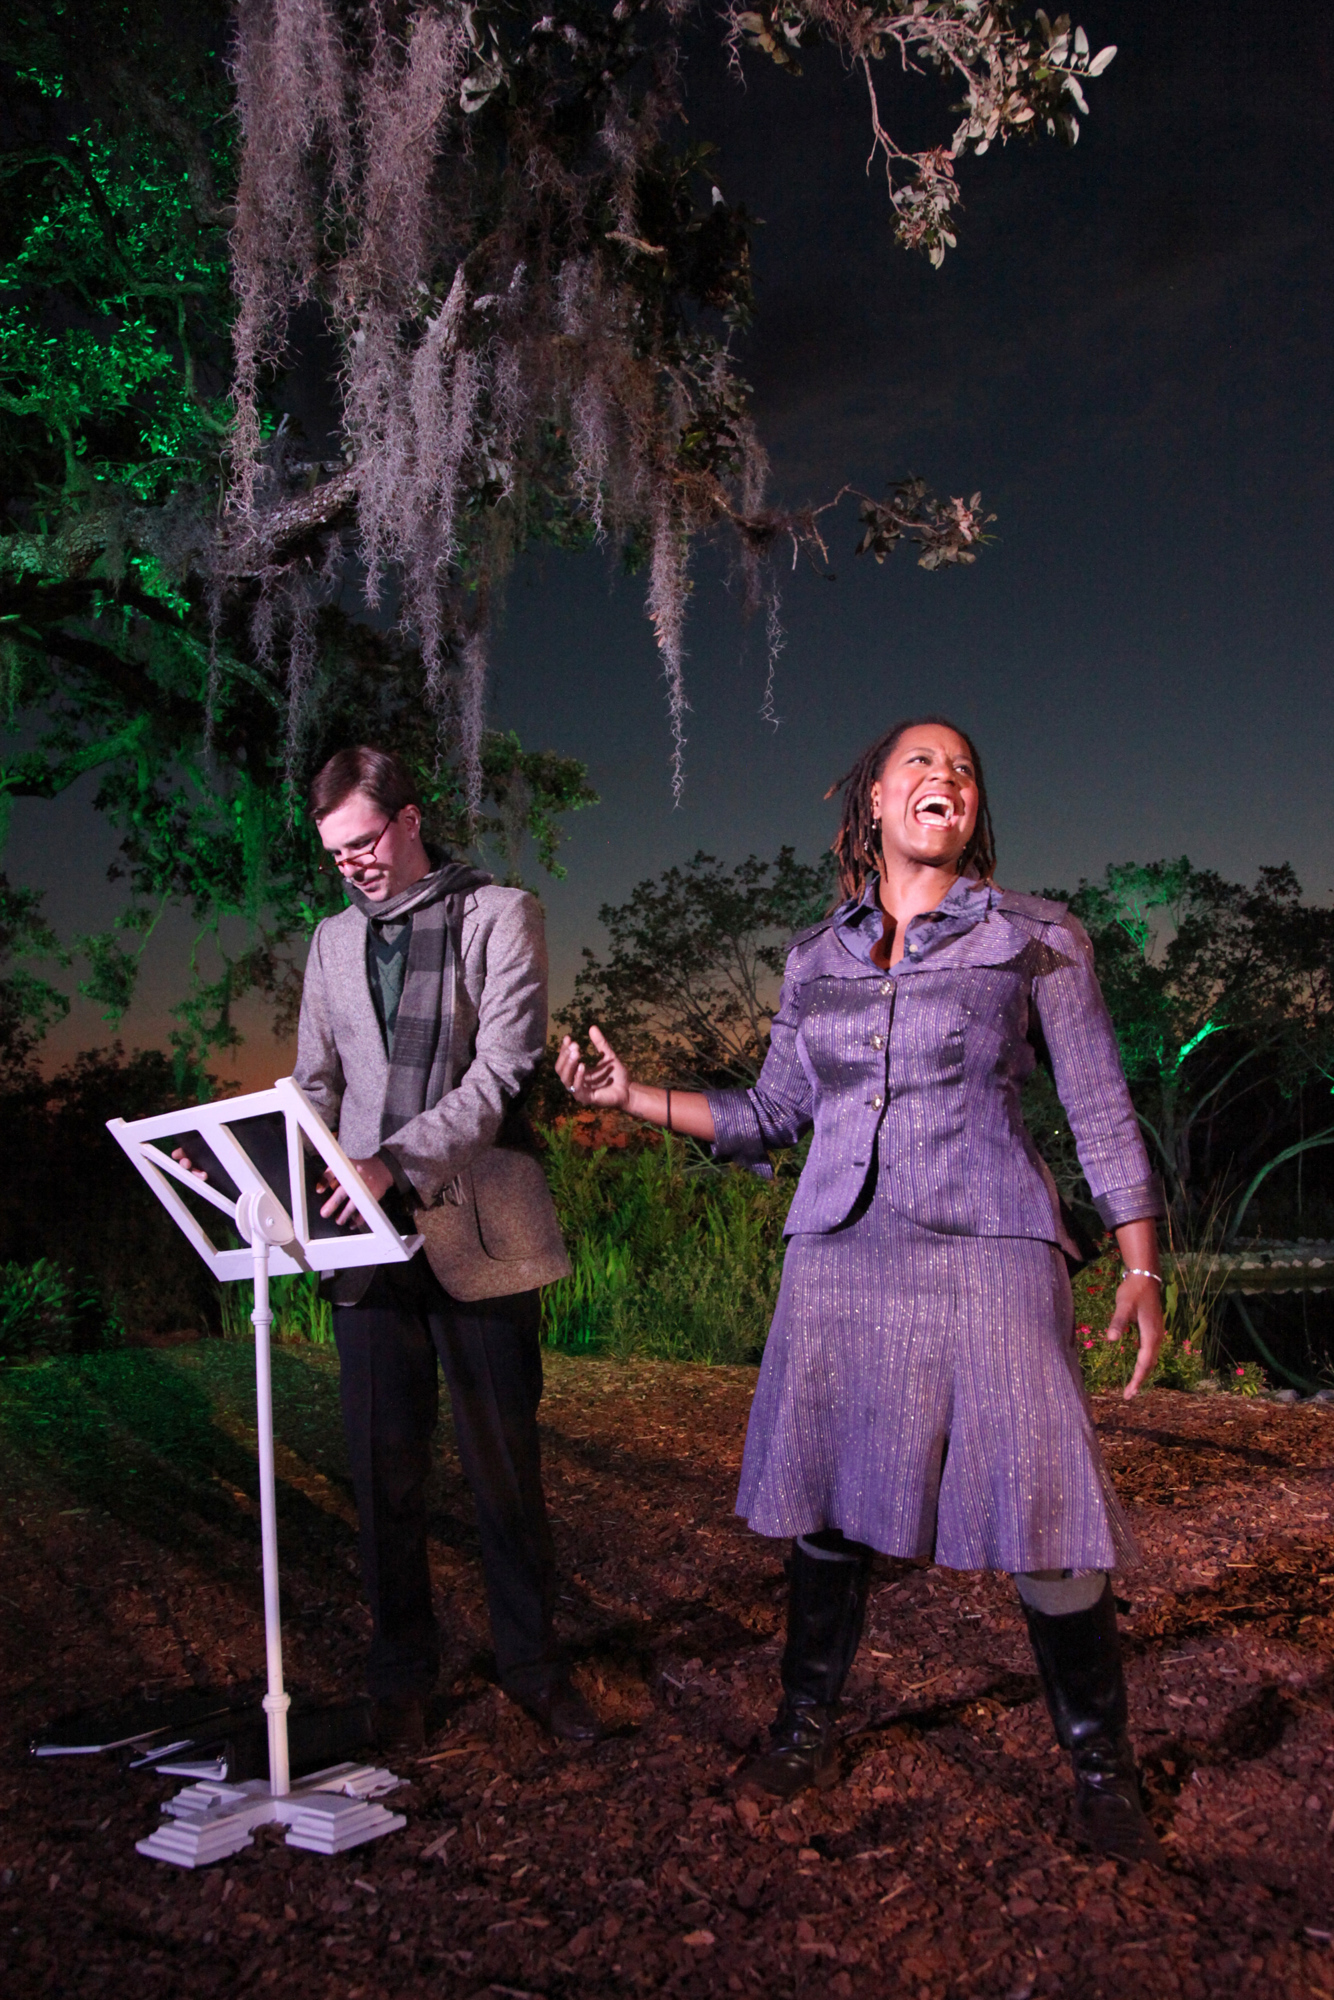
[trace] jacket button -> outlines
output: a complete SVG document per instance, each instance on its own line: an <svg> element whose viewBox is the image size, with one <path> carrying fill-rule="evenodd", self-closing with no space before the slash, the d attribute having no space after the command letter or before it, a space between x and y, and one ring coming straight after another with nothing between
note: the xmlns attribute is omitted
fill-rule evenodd
<svg viewBox="0 0 1334 2000"><path fill-rule="evenodd" d="M887 981L883 981L880 986L880 992L887 995L891 989L891 982Z"/></svg>
<svg viewBox="0 0 1334 2000"><path fill-rule="evenodd" d="M878 1050L884 1046L884 1037L880 1034L876 1034L871 1037L872 1046Z"/></svg>
<svg viewBox="0 0 1334 2000"><path fill-rule="evenodd" d="M877 1095L870 1100L872 1108L879 1109L882 1107L883 1100L881 1096Z"/></svg>

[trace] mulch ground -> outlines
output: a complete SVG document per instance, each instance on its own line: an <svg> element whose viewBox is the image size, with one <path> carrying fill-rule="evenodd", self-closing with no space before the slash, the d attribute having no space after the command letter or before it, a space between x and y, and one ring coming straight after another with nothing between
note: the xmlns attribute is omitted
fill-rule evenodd
<svg viewBox="0 0 1334 2000"><path fill-rule="evenodd" d="M1133 1406L1100 1400L1098 1429L1144 1546L1145 1566L1122 1578L1133 1727L1170 1865L1161 1873L1082 1856L1068 1840L1069 1771L1054 1749L1017 1608L1005 1580L885 1562L877 1570L867 1636L849 1691L844 1782L834 1792L771 1811L733 1797L728 1781L773 1709L784 1590L783 1548L751 1536L730 1514L753 1372L551 1358L544 1412L546 1478L562 1570L561 1620L580 1682L616 1733L584 1754L558 1751L488 1683L485 1619L468 1498L442 1428L432 1554L447 1659L427 1757L402 1769L407 1830L332 1861L297 1853L267 1828L244 1855L195 1874L144 1861L133 1850L177 1781L121 1771L112 1757L34 1762L25 1744L43 1720L112 1695L258 1680L263 1661L248 1351L221 1342L11 1369L0 1378L4 1466L0 1633L6 1723L0 1757L0 1977L7 2000L39 1994L226 1995L255 1990L339 2000L394 1994L585 2000L599 1995L978 1996L1334 1995L1333 1411L1153 1391ZM365 1635L331 1356L317 1349L276 1353L286 1656L290 1685L317 1701L356 1693Z"/></svg>

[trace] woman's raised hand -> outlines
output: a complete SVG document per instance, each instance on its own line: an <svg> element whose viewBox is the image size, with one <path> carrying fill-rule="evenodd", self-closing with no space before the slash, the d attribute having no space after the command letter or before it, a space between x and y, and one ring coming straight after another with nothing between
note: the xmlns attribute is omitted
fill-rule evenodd
<svg viewBox="0 0 1334 2000"><path fill-rule="evenodd" d="M579 1104L596 1108L623 1110L629 1105L630 1081L625 1067L597 1026L590 1026L589 1037L592 1046L586 1057L576 1042L568 1036L563 1039L556 1058L556 1073Z"/></svg>

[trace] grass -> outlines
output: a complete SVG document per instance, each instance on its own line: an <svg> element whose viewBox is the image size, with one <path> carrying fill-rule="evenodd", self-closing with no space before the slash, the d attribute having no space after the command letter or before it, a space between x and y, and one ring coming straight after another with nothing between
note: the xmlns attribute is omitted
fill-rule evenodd
<svg viewBox="0 0 1334 2000"><path fill-rule="evenodd" d="M11 1365L0 1372L0 1449L15 1467L24 1460L54 1476L73 1502L103 1509L155 1542L220 1561L223 1547L257 1545L254 1363L252 1350L240 1342L213 1339L170 1350L127 1348L112 1352L53 1356ZM331 1353L294 1344L273 1354L273 1388L277 1435L303 1464L346 1486L337 1370ZM345 1531L284 1478L284 1518L323 1537L347 1540Z"/></svg>

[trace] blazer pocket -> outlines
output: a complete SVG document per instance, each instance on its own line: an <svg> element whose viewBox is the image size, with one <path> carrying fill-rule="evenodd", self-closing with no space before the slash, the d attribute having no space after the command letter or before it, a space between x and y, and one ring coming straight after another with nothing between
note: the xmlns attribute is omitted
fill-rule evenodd
<svg viewBox="0 0 1334 2000"><path fill-rule="evenodd" d="M460 1174L434 1207L416 1209L413 1217L434 1273L451 1296L465 1302L530 1290L567 1276L570 1268L553 1203L540 1161L528 1152L507 1148L491 1148L478 1155Z"/></svg>
<svg viewBox="0 0 1334 2000"><path fill-rule="evenodd" d="M486 1150L472 1164L471 1170L480 1237L489 1257L510 1262L553 1252L564 1255L564 1247L550 1190L539 1158L525 1150L498 1147Z"/></svg>

